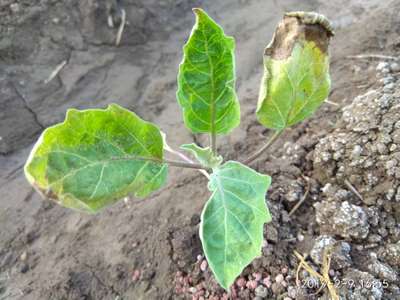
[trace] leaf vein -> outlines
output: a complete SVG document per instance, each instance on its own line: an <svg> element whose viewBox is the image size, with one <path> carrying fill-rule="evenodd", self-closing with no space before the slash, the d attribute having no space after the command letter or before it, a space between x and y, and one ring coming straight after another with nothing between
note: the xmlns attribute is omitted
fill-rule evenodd
<svg viewBox="0 0 400 300"><path fill-rule="evenodd" d="M105 164L103 164L100 174L99 179L95 187L95 188L89 198L90 199L92 199L95 195L96 194L102 180L104 172L105 166Z"/></svg>
<svg viewBox="0 0 400 300"><path fill-rule="evenodd" d="M265 215L265 212L264 212L259 208L250 204L244 200L236 194L228 189L225 188L225 191L230 194L232 195L239 200L244 204L249 207L255 210L264 215Z"/></svg>
<svg viewBox="0 0 400 300"><path fill-rule="evenodd" d="M245 232L249 239L250 239L252 245L253 244L254 244L253 238L252 237L248 231L247 229L236 215L232 211L228 209L228 213L232 215L236 220Z"/></svg>

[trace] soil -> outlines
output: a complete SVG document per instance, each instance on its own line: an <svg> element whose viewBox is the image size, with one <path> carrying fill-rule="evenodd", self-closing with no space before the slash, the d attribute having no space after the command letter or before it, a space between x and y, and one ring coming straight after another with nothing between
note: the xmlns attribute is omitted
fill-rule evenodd
<svg viewBox="0 0 400 300"><path fill-rule="evenodd" d="M399 57L400 49L399 1L358 0L322 1L264 1L260 0L186 1L124 0L128 23L119 48L114 46L116 30L108 28L104 1L2 0L0 6L0 299L229 299L331 299L326 288L321 290L310 274L300 270L300 283L296 286L296 273L299 263L293 251L308 255L308 263L320 272L325 250L330 248L331 264L329 273L342 299L400 299L399 275L400 269L400 182L399 65L394 60L353 58L348 56L372 53ZM181 49L194 22L191 7L202 6L236 39L237 89L241 104L242 124L232 135L219 139L219 150L228 159L243 159L262 144L270 133L257 122L254 114L262 68L262 53L284 11L297 10L313 10L323 13L333 21L336 33L331 46L331 72L333 85L329 100L335 104L325 103L313 117L286 132L267 154L253 164L258 171L272 176L273 183L266 197L274 220L266 226L263 255L246 268L228 295L216 284L203 257L198 232L201 209L209 196L205 179L196 171L172 169L167 186L146 199L123 201L97 215L78 214L41 199L26 182L22 168L33 143L44 127L63 120L66 108L104 107L108 102L115 102L135 111L145 119L156 122L168 136L172 147L191 142L206 143L206 137L192 135L185 129L175 97L177 68L182 56ZM46 83L53 70L65 60L65 65L54 79ZM304 201L293 214L288 214L299 201Z"/></svg>

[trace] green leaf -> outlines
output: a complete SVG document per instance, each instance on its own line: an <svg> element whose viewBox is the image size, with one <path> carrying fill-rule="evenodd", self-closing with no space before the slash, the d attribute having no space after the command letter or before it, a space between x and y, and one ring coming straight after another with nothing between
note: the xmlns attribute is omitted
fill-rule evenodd
<svg viewBox="0 0 400 300"><path fill-rule="evenodd" d="M94 213L104 207L131 193L139 197L145 197L153 191L158 189L165 183L167 172L167 166L161 163L163 156L163 144L159 129L154 125L144 121L135 114L115 104L111 104L107 109L92 109L80 111L73 109L68 110L65 121L45 130L34 147L25 166L25 173L28 180L35 188L47 197L66 207L86 212Z"/></svg>
<svg viewBox="0 0 400 300"><path fill-rule="evenodd" d="M265 49L264 60L264 74L261 84L257 110L257 116L260 123L269 128L281 130L297 123L310 116L322 103L328 97L330 86L328 46L330 38L333 34L326 18L315 13L296 12L287 14L277 29L270 45Z"/></svg>
<svg viewBox="0 0 400 300"><path fill-rule="evenodd" d="M221 155L215 156L213 153L210 147L202 148L197 145L193 143L191 144L185 144L180 146L180 148L189 152L193 154L196 158L198 162L202 165L211 169L213 169L217 167L222 163L223 159Z"/></svg>
<svg viewBox="0 0 400 300"><path fill-rule="evenodd" d="M234 51L235 43L233 38L225 35L222 28L216 23L201 9L193 9L196 16L196 23L192 31L188 41L183 48L184 54L183 60L179 67L177 99L183 110L184 121L186 126L194 133L205 133L226 134L239 125L240 121L240 109L235 90L235 72Z"/></svg>
<svg viewBox="0 0 400 300"><path fill-rule="evenodd" d="M238 162L230 161L215 170L210 179L209 188L213 193L204 208L201 218L200 236L205 254L211 269L220 285L227 290L241 272L255 257L260 256L263 238L263 224L272 220L265 202L265 194L271 182L270 176L260 174Z"/></svg>

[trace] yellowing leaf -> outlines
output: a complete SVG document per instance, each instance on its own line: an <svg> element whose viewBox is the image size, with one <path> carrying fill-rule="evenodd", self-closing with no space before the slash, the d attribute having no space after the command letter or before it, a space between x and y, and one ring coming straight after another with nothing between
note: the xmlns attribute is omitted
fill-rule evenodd
<svg viewBox="0 0 400 300"><path fill-rule="evenodd" d="M328 46L329 40L333 33L328 21L321 15L314 13L295 12L286 14L283 21L279 25L269 46L265 49L264 60L264 74L261 84L257 109L258 120L266 127L281 130L295 124L310 116L328 96L330 87Z"/></svg>
<svg viewBox="0 0 400 300"><path fill-rule="evenodd" d="M186 126L194 133L205 133L226 134L239 125L240 121L240 109L235 90L235 84L234 39L225 35L221 27L216 23L201 9L194 9L196 16L196 23L192 31L189 39L183 49L184 53L183 60L179 67L177 99L183 110L184 121Z"/></svg>
<svg viewBox="0 0 400 300"><path fill-rule="evenodd" d="M260 256L263 238L263 224L272 220L265 202L265 194L271 182L270 176L260 174L253 170L237 162L230 161L215 169L210 179L209 188L212 194L203 211L201 219L200 236L205 254L211 269L220 285L227 290L241 272L255 257Z"/></svg>
<svg viewBox="0 0 400 300"><path fill-rule="evenodd" d="M25 166L25 173L28 180L34 187L47 197L66 207L92 213L132 193L139 197L144 197L161 187L166 180L167 166L161 163L163 156L163 144L159 129L154 125L144 121L135 114L113 103L106 110L94 109L80 111L73 109L68 110L65 121L45 130L34 147Z"/></svg>

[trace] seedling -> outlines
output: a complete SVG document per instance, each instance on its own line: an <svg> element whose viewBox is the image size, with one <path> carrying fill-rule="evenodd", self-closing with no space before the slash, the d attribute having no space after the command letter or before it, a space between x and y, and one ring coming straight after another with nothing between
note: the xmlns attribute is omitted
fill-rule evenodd
<svg viewBox="0 0 400 300"><path fill-rule="evenodd" d="M182 145L181 149L194 155L199 163L194 163L184 154L171 149L166 143L160 130L156 125L143 120L134 113L115 104L109 105L106 109L68 110L64 122L48 128L44 131L35 145L25 165L25 173L28 180L41 194L63 206L84 212L94 213L130 194L139 197L145 197L165 184L169 167L181 167L201 170L209 178L208 188L211 194L201 214L200 235L205 256L216 279L222 287L228 290L235 279L252 260L261 254L264 224L271 221L271 216L267 207L265 197L271 182L271 177L259 173L242 163L235 161L224 161L217 151L217 137L231 132L240 122L240 108L235 89L234 39L226 35L221 27L202 10L195 8L196 22L188 40L183 49L184 55L179 67L177 99L182 111L185 125L193 133L207 133L210 137L210 147L202 148L195 144ZM260 156L279 136L286 128L298 123L311 115L327 97L330 88L328 46L330 37L334 35L328 21L322 16L315 13L294 12L286 14L276 30L273 40L267 47L264 54L264 71L256 113L261 124L276 131L268 142L244 162L249 164ZM164 150L177 154L181 160L167 160L164 156Z"/></svg>

